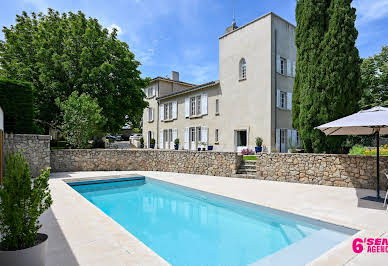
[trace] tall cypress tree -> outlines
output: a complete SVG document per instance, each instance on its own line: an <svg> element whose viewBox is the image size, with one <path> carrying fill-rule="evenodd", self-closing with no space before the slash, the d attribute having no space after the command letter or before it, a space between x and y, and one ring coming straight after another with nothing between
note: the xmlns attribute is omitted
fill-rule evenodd
<svg viewBox="0 0 388 266"><path fill-rule="evenodd" d="M317 78L317 73L320 66L321 44L324 38L328 23L328 18L327 11L331 0L298 0L296 8L296 18L297 24L295 41L297 48L297 58L295 82L293 92L293 127L298 129L304 147L308 152L312 152L313 128L316 123L317 113L319 111L319 103L317 100L317 94L319 82L316 82Z"/></svg>
<svg viewBox="0 0 388 266"><path fill-rule="evenodd" d="M354 26L355 20L355 9L351 7L351 0L333 0L319 1L306 0L297 2L297 32L306 30L306 25L310 34L304 35L296 35L296 43L298 50L296 77L294 88L293 113L293 124L299 131L305 149L309 152L340 152L342 137L327 137L314 127L347 115L357 110L357 105L360 95L360 62L358 52L355 43L358 33ZM311 6L316 6L313 10L317 12L312 15L310 23L306 24L306 10L311 10ZM304 11L298 14L298 8Z"/></svg>

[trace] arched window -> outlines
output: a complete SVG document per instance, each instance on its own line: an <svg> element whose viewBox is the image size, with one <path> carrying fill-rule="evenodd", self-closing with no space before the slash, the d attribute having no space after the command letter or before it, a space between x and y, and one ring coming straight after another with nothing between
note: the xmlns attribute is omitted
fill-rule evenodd
<svg viewBox="0 0 388 266"><path fill-rule="evenodd" d="M239 76L240 80L242 80L246 79L246 62L244 58L243 57L240 61L239 68Z"/></svg>

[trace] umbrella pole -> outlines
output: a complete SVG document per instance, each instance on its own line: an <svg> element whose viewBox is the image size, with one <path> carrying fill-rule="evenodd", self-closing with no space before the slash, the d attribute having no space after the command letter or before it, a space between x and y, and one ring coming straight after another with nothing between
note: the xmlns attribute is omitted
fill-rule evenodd
<svg viewBox="0 0 388 266"><path fill-rule="evenodd" d="M380 177L379 166L379 134L380 128L377 128L376 133L377 152L377 189L376 187L377 193L377 199L380 199L380 194L379 181Z"/></svg>

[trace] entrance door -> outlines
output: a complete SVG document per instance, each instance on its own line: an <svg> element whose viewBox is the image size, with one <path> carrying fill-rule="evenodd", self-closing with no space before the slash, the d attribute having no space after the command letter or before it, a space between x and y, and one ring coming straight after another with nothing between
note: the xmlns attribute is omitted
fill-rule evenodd
<svg viewBox="0 0 388 266"><path fill-rule="evenodd" d="M241 152L242 150L247 148L247 131L245 130L236 130L235 133L235 138L236 148L237 152Z"/></svg>
<svg viewBox="0 0 388 266"><path fill-rule="evenodd" d="M281 129L280 132L280 152L282 153L286 152L286 138L287 130L283 129Z"/></svg>
<svg viewBox="0 0 388 266"><path fill-rule="evenodd" d="M191 127L190 130L189 134L191 135L189 135L190 139L190 150L195 150L197 149L196 144L196 132L195 127Z"/></svg>
<svg viewBox="0 0 388 266"><path fill-rule="evenodd" d="M169 139L168 130L164 130L163 134L164 138L164 149L169 149Z"/></svg>

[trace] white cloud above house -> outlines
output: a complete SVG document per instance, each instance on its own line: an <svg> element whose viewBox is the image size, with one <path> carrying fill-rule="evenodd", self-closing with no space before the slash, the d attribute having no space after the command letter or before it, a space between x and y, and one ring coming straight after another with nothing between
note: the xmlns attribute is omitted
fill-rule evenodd
<svg viewBox="0 0 388 266"><path fill-rule="evenodd" d="M370 23L370 22L382 19L388 17L388 0L358 0L354 2L354 7L358 10L356 11L357 17L357 24L360 25L364 25Z"/></svg>

